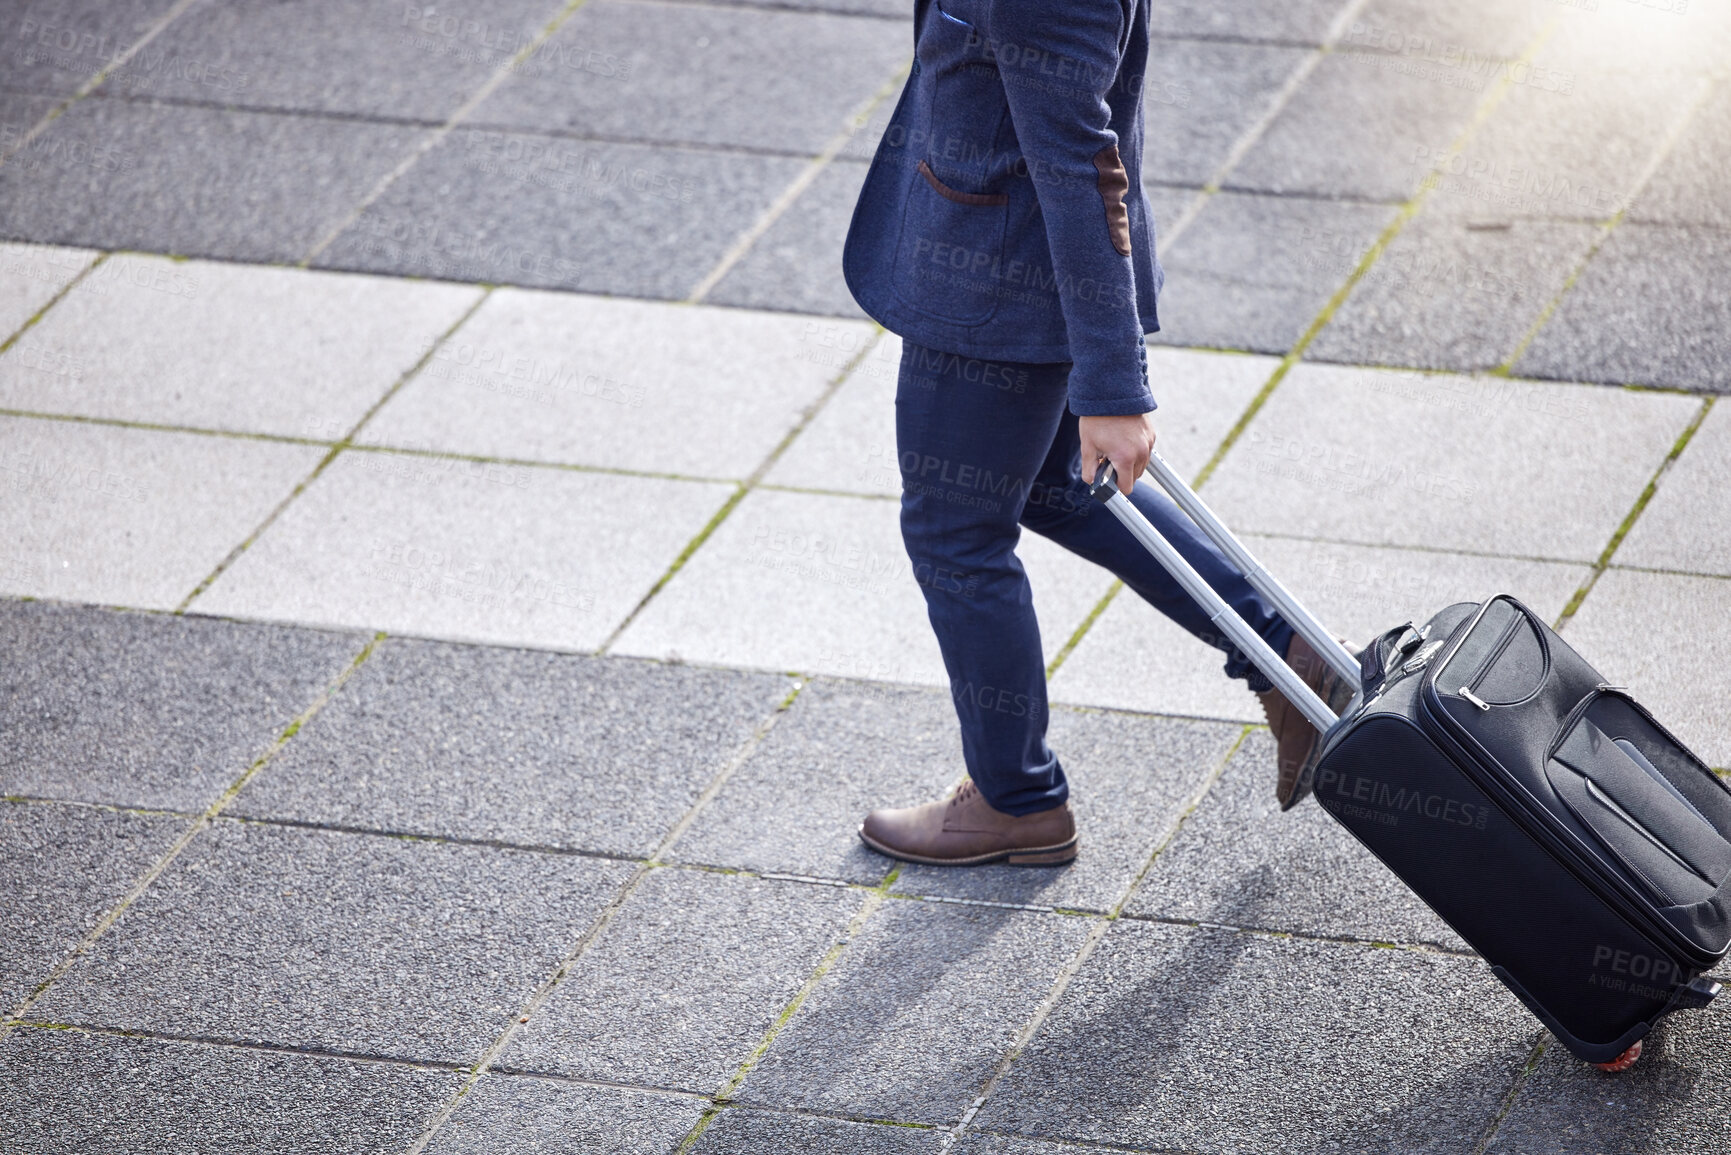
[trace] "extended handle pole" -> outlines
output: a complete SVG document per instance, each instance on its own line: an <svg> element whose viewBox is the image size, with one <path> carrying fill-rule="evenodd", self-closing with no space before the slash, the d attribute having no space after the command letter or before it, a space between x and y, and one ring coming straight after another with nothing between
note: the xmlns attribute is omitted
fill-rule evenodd
<svg viewBox="0 0 1731 1155"><path fill-rule="evenodd" d="M1226 555L1254 587L1273 604L1286 622L1291 625L1348 685L1358 686L1361 676L1360 663L1281 583L1260 564L1189 486L1158 453L1152 453L1147 470L1173 500Z"/></svg>
<svg viewBox="0 0 1731 1155"><path fill-rule="evenodd" d="M1211 622L1256 664L1287 700L1297 708L1322 733L1336 722L1336 715L1268 643L1236 612L1117 488L1115 473L1109 463L1101 462L1092 492L1137 538L1207 614ZM1353 684L1359 678L1354 665Z"/></svg>

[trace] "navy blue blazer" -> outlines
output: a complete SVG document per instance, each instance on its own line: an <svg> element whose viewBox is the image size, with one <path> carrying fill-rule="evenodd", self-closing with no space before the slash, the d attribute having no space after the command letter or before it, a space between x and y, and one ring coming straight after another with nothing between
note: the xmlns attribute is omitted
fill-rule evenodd
<svg viewBox="0 0 1731 1155"><path fill-rule="evenodd" d="M916 0L914 65L867 175L844 248L843 275L860 306L887 329L920 345L970 356L1025 362L1072 362L1068 407L1078 415L1134 414L1151 410L1142 334L1158 330L1155 298L1164 277L1154 253L1154 223L1141 182L1143 76L1148 52L1148 0Z"/></svg>

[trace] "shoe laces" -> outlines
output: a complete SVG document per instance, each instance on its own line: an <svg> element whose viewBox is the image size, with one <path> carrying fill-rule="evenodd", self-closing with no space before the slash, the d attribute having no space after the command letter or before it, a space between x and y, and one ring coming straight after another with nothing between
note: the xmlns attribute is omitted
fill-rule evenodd
<svg viewBox="0 0 1731 1155"><path fill-rule="evenodd" d="M965 780L954 792L949 802L950 807L956 807L979 793L977 787L971 778Z"/></svg>

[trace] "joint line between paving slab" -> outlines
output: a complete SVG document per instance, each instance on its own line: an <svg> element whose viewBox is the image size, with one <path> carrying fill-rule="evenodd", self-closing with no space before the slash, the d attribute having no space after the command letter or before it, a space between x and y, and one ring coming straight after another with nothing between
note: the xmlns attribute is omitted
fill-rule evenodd
<svg viewBox="0 0 1731 1155"><path fill-rule="evenodd" d="M14 332L0 343L0 354L7 352L28 331L32 328L56 305L63 299L93 271L107 260L111 254L104 252L100 253L54 294Z"/></svg>
<svg viewBox="0 0 1731 1155"><path fill-rule="evenodd" d="M754 1049L712 1097L712 1105L701 1115L676 1149L676 1155L687 1155L722 1110L731 1105L733 1095L741 1086L786 1025L793 1017L869 920L883 904L886 895L901 871L899 862L891 868L850 919L840 938L830 947L760 1039Z"/></svg>
<svg viewBox="0 0 1731 1155"><path fill-rule="evenodd" d="M955 1126L946 1135L940 1150L948 1151L965 1132L974 1118L1036 1036L1078 972L1091 956L1125 906L1133 897L1155 862L1176 837L1190 815L1200 804L1242 746L1252 727L1243 726L1232 743L1185 799L1177 816L1109 912L1099 917L1080 947L1060 971L1049 990L982 1087L980 1092Z"/></svg>
<svg viewBox="0 0 1731 1155"><path fill-rule="evenodd" d="M696 283L684 303L700 304L708 294L735 266L835 158L860 129L866 124L877 107L893 93L909 72L912 62L912 56L902 63L885 83L861 104L838 131L745 231L736 238L713 268Z"/></svg>
<svg viewBox="0 0 1731 1155"><path fill-rule="evenodd" d="M1461 151L1512 86L1513 69L1506 69L1495 87L1480 101L1468 123L1438 161L1413 195L1407 200L1277 366L1229 430L1191 484L1197 491L1207 482L1287 374L1411 218L1417 214L1444 169ZM1067 642L1046 672L1049 681L1065 659L1077 647L1120 590L1116 586L1108 591ZM1329 40L1313 59L1310 68L1327 51L1362 3L1353 3L1343 9L1330 29ZM1534 55L1554 31L1559 17L1553 15L1517 60L1524 61ZM1191 205L1199 213L1202 201L1211 193L1206 188ZM1187 210L1180 223L1186 225L1196 214Z"/></svg>
<svg viewBox="0 0 1731 1155"><path fill-rule="evenodd" d="M753 754L794 704L807 682L802 680L786 695L735 752L642 863L601 911L547 978L530 996L472 1066L461 1087L429 1120L423 1131L402 1155L420 1155L515 1038L523 1025L530 1022L590 947L608 927L641 883L659 864L659 860L685 832L736 771Z"/></svg>
<svg viewBox="0 0 1731 1155"><path fill-rule="evenodd" d="M485 286L472 304L436 339L430 342L419 358L401 374L361 416L340 441L333 444L308 475L293 488L238 545L233 548L217 565L174 609L175 614L184 614L190 605L216 582L275 522L288 507L320 477L327 467L351 446L354 437L391 398L430 361L437 349L463 326L490 297L493 288Z"/></svg>
<svg viewBox="0 0 1731 1155"><path fill-rule="evenodd" d="M1548 1031L1541 1029L1525 1063L1514 1076L1497 1113L1491 1121L1486 1131L1474 1148L1473 1155L1483 1155L1517 1100L1529 1075L1537 1066L1545 1052L1552 1037Z"/></svg>
<svg viewBox="0 0 1731 1155"><path fill-rule="evenodd" d="M1600 224L1599 232L1586 252L1576 263L1562 285L1544 306L1506 359L1491 371L1491 375L1508 376L1561 306L1562 302L1611 236L1624 220L1636 200L1680 140L1687 126L1717 87L1717 81L1704 77L1696 83L1696 91L1681 113L1677 115L1610 218Z"/></svg>
<svg viewBox="0 0 1731 1155"><path fill-rule="evenodd" d="M1309 53L1292 71L1263 112L1234 142L1226 156L1201 189L1197 190L1168 229L1157 231L1156 256L1164 254L1188 228L1218 191L1230 173L1285 109L1299 89L1348 28L1352 20L1370 0L1348 0L1336 14L1318 45L1302 45Z"/></svg>
<svg viewBox="0 0 1731 1155"><path fill-rule="evenodd" d="M1439 182L1446 168L1462 151L1511 89L1516 68L1505 69L1495 85L1476 106L1472 116L1419 185L1418 189L1401 207L1274 370L1199 473L1193 489L1204 485L1286 376L1353 291L1405 227L1415 217ZM1516 63L1528 61L1554 33L1561 16L1553 15L1518 57Z"/></svg>
<svg viewBox="0 0 1731 1155"><path fill-rule="evenodd" d="M872 337L862 342L860 348L841 368L816 399L803 410L790 429L750 474L736 486L735 490L671 563L668 568L595 651L596 656L604 656L638 617L757 485L821 411L859 365L863 363L883 338L884 329L875 325Z"/></svg>
<svg viewBox="0 0 1731 1155"><path fill-rule="evenodd" d="M175 4L152 24L138 39L117 56L111 59L67 97L48 111L18 142L14 148L0 154L0 167L28 147L45 132L50 124L74 104L87 96L114 72L122 67L197 0L178 0Z"/></svg>
<svg viewBox="0 0 1731 1155"><path fill-rule="evenodd" d="M505 62L461 105L439 126L430 130L398 165L378 181L349 214L339 222L295 264L306 268L370 207L380 199L389 188L450 134L460 123L507 79L516 73L520 64L532 56L582 7L586 0L569 0L565 7L552 18L531 41Z"/></svg>
<svg viewBox="0 0 1731 1155"><path fill-rule="evenodd" d="M1583 583L1575 592L1552 625L1559 633L1574 616L1608 568L1615 554L1657 491L1662 479L1685 450L1714 406L1717 398L1708 395L1655 471L1629 511L1614 532Z"/></svg>
<svg viewBox="0 0 1731 1155"><path fill-rule="evenodd" d="M0 1018L0 1038L4 1037L43 995L76 964L193 841L275 757L303 726L314 717L371 655L385 636L380 633L374 635L301 714L282 730L271 743L175 840L169 847L102 916L73 949L25 998L15 1009Z"/></svg>

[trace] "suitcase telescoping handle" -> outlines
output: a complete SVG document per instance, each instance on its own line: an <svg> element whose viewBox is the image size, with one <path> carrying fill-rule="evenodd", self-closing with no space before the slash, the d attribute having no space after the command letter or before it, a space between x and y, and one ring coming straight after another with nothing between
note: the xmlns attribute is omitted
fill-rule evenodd
<svg viewBox="0 0 1731 1155"><path fill-rule="evenodd" d="M1118 488L1112 465L1102 461L1090 494L1104 504L1200 605L1216 627L1263 672L1287 700L1299 709L1319 731L1325 731L1336 722L1336 715L1285 661L1208 583ZM1350 686L1359 684L1360 663L1257 561L1163 458L1153 453L1147 471L1285 619Z"/></svg>

